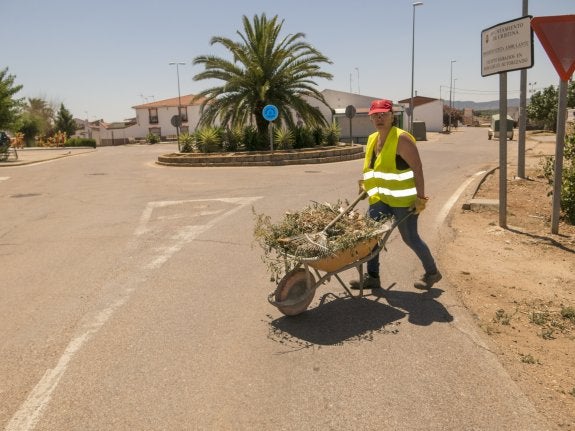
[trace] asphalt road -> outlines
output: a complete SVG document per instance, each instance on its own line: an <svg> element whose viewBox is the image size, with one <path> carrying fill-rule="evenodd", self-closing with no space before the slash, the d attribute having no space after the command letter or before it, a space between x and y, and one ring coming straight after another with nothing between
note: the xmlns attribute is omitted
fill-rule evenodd
<svg viewBox="0 0 575 431"><path fill-rule="evenodd" d="M418 261L395 234L390 240L382 264L384 294L348 299L336 280L320 288L308 311L294 318L285 317L266 301L274 287L260 258L262 252L252 244L253 209L277 219L288 209L301 209L313 200L328 201L354 197L362 164L360 160L332 164L253 168L173 168L154 165L157 155L175 150L173 145L112 147L38 164L0 168L0 255L2 266L0 294L0 427L6 430L502 430L541 430L550 429L507 375L445 280L424 295L411 286L421 270ZM424 164L427 192L433 198L420 219L421 233L436 254L449 237L448 214L457 197L477 172L497 164L497 142L487 141L484 129L462 129L450 135L439 135L419 144ZM341 276L347 281L356 274L350 270Z"/></svg>

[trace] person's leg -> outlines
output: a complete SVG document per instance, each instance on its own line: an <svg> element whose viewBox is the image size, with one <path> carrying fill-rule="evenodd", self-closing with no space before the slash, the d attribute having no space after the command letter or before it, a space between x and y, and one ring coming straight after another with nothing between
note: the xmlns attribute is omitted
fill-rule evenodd
<svg viewBox="0 0 575 431"><path fill-rule="evenodd" d="M365 289L376 289L381 287L379 276L379 253L367 262L367 273L364 278L363 283L363 287L359 282L359 280L352 280L349 286L353 289L358 289L362 287ZM381 202L377 202L369 207L368 212L369 217L375 220L379 220L392 215L390 207Z"/></svg>
<svg viewBox="0 0 575 431"><path fill-rule="evenodd" d="M380 201L379 201L369 207L368 212L369 217L375 220L380 220L384 218L392 215L392 209L387 205ZM379 253L371 259L371 260L367 262L367 271L369 275L375 277L379 277L379 270L380 266L379 261Z"/></svg>
<svg viewBox="0 0 575 431"><path fill-rule="evenodd" d="M432 255L426 243L421 238L418 233L418 219L419 215L415 214L407 215L410 211L409 208L393 208L393 213L398 221L407 216L398 226L398 229L403 240L415 253L420 260L424 268L426 274L435 274L437 270L436 264Z"/></svg>

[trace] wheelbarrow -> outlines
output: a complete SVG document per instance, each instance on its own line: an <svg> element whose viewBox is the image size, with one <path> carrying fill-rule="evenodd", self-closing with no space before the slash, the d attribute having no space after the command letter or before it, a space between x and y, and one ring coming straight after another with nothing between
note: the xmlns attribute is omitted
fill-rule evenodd
<svg viewBox="0 0 575 431"><path fill-rule="evenodd" d="M366 240L358 244L353 249L346 249L332 255L312 258L303 258L297 259L296 267L287 273L279 282L275 290L268 297L268 302L278 308L283 315L291 316L296 315L305 311L313 300L316 290L322 285L329 282L333 276L339 282L350 296L356 298L363 296L363 289L364 277L363 264L379 254L382 249L386 250L386 243L394 229L412 213L399 220L392 219L383 224L379 235ZM359 293L355 296L348 286L341 278L339 274L355 267L359 274Z"/></svg>

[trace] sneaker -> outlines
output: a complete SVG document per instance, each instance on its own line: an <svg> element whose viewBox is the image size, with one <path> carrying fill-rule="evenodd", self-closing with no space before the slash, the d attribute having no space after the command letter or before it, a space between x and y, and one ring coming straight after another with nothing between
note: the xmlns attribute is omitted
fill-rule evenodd
<svg viewBox="0 0 575 431"><path fill-rule="evenodd" d="M380 279L379 277L375 277L368 274L365 274L363 278L363 289L377 289L381 288ZM358 280L352 280L350 283L350 288L355 290L359 290L360 288L360 281Z"/></svg>
<svg viewBox="0 0 575 431"><path fill-rule="evenodd" d="M442 274L438 271L434 273L428 273L424 274L421 278L414 282L414 287L418 289L425 290L429 290L435 283L439 282L442 278Z"/></svg>

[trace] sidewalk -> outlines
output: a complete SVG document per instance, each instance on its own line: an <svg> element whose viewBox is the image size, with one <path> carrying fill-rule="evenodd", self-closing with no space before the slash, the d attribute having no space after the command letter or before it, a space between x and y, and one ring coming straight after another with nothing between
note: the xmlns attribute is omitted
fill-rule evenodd
<svg viewBox="0 0 575 431"><path fill-rule="evenodd" d="M89 152L95 151L95 149L90 147L69 147L49 148L36 147L32 148L17 149L18 159L15 159L14 154L11 152L8 160L0 162L0 167L20 166L37 163L60 158L72 156Z"/></svg>

